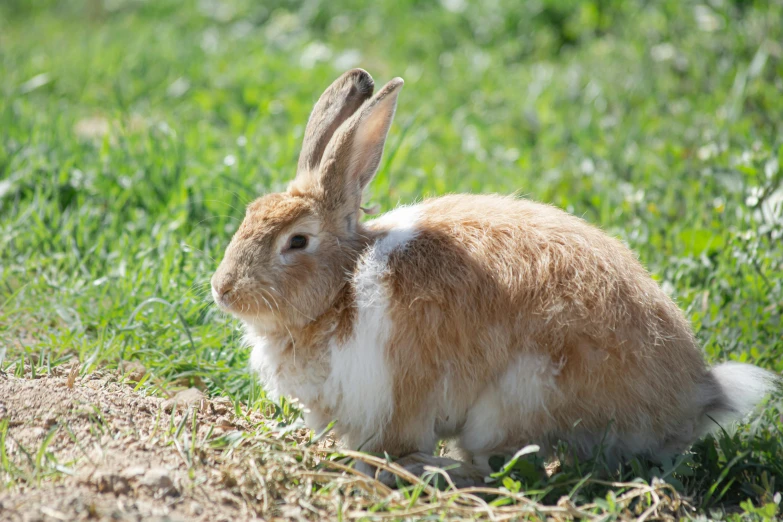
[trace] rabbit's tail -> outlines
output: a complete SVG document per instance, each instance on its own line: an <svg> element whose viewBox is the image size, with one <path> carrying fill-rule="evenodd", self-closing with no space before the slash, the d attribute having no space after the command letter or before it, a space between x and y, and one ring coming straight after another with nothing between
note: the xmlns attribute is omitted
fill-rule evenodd
<svg viewBox="0 0 783 522"><path fill-rule="evenodd" d="M733 362L729 362L713 367L702 389L705 398L701 428L701 436L714 431L721 427L725 429L735 422L741 420L748 414L770 393L780 386L781 382L780 378L777 374L752 365Z"/></svg>

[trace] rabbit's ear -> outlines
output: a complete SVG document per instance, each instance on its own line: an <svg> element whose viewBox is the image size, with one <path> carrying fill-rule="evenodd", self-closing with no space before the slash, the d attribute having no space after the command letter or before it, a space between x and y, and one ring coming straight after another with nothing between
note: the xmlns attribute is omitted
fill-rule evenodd
<svg viewBox="0 0 783 522"><path fill-rule="evenodd" d="M343 122L350 118L363 103L372 96L374 85L373 79L366 71L357 68L347 71L331 84L321 96L315 105L307 124L297 170L298 175L307 175L316 171L322 158L324 151L335 132Z"/></svg>
<svg viewBox="0 0 783 522"><path fill-rule="evenodd" d="M398 95L404 82L401 78L395 78L386 85L337 130L326 148L320 166L319 181L327 197L340 207L348 205L350 210L358 211L363 190L373 178L379 166L388 132L395 112Z"/></svg>

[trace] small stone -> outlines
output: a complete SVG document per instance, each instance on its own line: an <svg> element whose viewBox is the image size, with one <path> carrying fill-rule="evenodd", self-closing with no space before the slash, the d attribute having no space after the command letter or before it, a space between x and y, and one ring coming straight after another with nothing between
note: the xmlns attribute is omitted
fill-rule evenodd
<svg viewBox="0 0 783 522"><path fill-rule="evenodd" d="M42 514L51 519L60 520L69 520L69 517L63 512L48 506L41 506L40 510Z"/></svg>
<svg viewBox="0 0 783 522"><path fill-rule="evenodd" d="M218 418L213 427L220 432L224 432L233 430L237 427L226 417Z"/></svg>
<svg viewBox="0 0 783 522"><path fill-rule="evenodd" d="M126 494L130 492L130 486L127 480L122 477L117 476L113 484L113 492L117 495L121 495Z"/></svg>
<svg viewBox="0 0 783 522"><path fill-rule="evenodd" d="M130 489L128 482L125 478L111 472L105 471L96 471L89 476L89 483L93 485L100 493L114 492L116 494L122 494L127 493Z"/></svg>
<svg viewBox="0 0 783 522"><path fill-rule="evenodd" d="M217 415L222 415L227 414L231 405L231 400L225 397L217 397L211 401L210 405L213 413Z"/></svg>
<svg viewBox="0 0 783 522"><path fill-rule="evenodd" d="M162 407L164 411L168 413L175 409L184 409L192 405L196 405L206 398L201 391L195 388L189 388L179 392L169 399L163 402Z"/></svg>
<svg viewBox="0 0 783 522"><path fill-rule="evenodd" d="M224 487L228 488L232 488L236 486L238 482L237 481L233 474L226 470L222 471L221 483Z"/></svg>
<svg viewBox="0 0 783 522"><path fill-rule="evenodd" d="M132 479L144 475L146 470L145 466L130 466L121 471L120 475L127 479Z"/></svg>
<svg viewBox="0 0 783 522"><path fill-rule="evenodd" d="M120 366L120 372L126 376L129 381L137 383L140 382L147 372L146 368L140 362L136 361L123 361Z"/></svg>
<svg viewBox="0 0 783 522"><path fill-rule="evenodd" d="M174 495L178 494L168 470L164 468L152 468L145 473L141 480L141 484L156 492L161 492L168 495Z"/></svg>
<svg viewBox="0 0 783 522"><path fill-rule="evenodd" d="M235 496L228 492L222 491L219 496L222 504L228 506L235 507L239 507L239 501Z"/></svg>
<svg viewBox="0 0 783 522"><path fill-rule="evenodd" d="M92 476L91 483L96 487L97 491L103 493L113 489L112 481L113 483L113 476L109 473L99 472L95 472Z"/></svg>
<svg viewBox="0 0 783 522"><path fill-rule="evenodd" d="M203 514L204 510L204 508L199 503L194 501L195 502L191 502L190 507L190 511L191 515L195 516L199 516Z"/></svg>

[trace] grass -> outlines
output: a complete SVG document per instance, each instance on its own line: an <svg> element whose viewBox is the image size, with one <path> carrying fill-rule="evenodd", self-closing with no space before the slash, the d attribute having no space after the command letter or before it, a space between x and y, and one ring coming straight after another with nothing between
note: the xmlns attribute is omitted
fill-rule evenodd
<svg viewBox="0 0 783 522"><path fill-rule="evenodd" d="M45 373L55 366L80 361L82 373L138 359L154 376L139 386L149 394L192 384L254 408L273 408L248 373L236 323L210 307L207 283L247 203L261 193L281 189L293 174L304 124L315 99L339 72L354 65L369 69L379 84L399 74L407 80L380 173L370 195L382 208L445 192L516 192L566 208L625 240L688 315L711 361L745 360L780 372L783 368L783 95L783 1L737 1L521 2L502 0L482 5L456 0L401 0L309 2L240 0L188 2L8 0L0 5L0 368ZM679 460L661 468L640 461L618 472L600 471L600 463L575 463L544 479L535 460L520 460L501 481L508 493L491 501L519 505L515 491L543 506L554 506L563 494L595 513L617 514L622 487L611 484L663 479L704 516L767 516L778 509L783 472L783 447L779 441L783 403L776 397L760 418L732 433L703 441ZM297 413L285 404L281 422L292 422Z"/></svg>

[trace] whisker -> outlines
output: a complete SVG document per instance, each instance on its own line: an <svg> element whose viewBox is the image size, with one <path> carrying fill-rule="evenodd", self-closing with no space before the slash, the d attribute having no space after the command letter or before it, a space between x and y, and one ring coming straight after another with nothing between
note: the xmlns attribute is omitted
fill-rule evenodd
<svg viewBox="0 0 783 522"><path fill-rule="evenodd" d="M277 291L274 287L270 287L271 290L277 293L278 298L279 297L295 310L303 316L311 321L315 321L315 318L313 318L309 316L300 310L288 300Z"/></svg>
<svg viewBox="0 0 783 522"><path fill-rule="evenodd" d="M258 293L260 294L258 294L265 303L271 310L273 308L271 304L263 295L263 294ZM278 309L279 311L279 306Z"/></svg>
<svg viewBox="0 0 783 522"><path fill-rule="evenodd" d="M260 304L258 300L257 295L253 294L253 297L256 307L257 310L261 308Z"/></svg>
<svg viewBox="0 0 783 522"><path fill-rule="evenodd" d="M207 284L197 284L199 285L194 285L190 287L184 291L184 294L190 293L211 291L211 285Z"/></svg>
<svg viewBox="0 0 783 522"><path fill-rule="evenodd" d="M296 342L294 337L291 331L285 323L286 322L282 322L283 326L287 332L290 339L293 351L293 364L296 364ZM259 292L258 294L254 294L254 298L258 296L265 302L271 310L272 306L263 294L264 293ZM271 293L268 293L269 297L277 304L276 301ZM277 308L279 312L280 309L278 303ZM266 335L266 328L265 333Z"/></svg>
<svg viewBox="0 0 783 522"><path fill-rule="evenodd" d="M247 199L235 191L228 189L223 186L217 185L203 185L202 188L213 190L217 192L221 191L226 192L236 197L241 205L246 206L253 200L251 199ZM230 204L222 200L216 199L205 199L201 201L208 202L214 202L224 204L230 206Z"/></svg>
<svg viewBox="0 0 783 522"><path fill-rule="evenodd" d="M280 311L280 309L279 304L275 298L273 294L269 293L269 297L273 300L278 311L279 313Z"/></svg>
<svg viewBox="0 0 783 522"><path fill-rule="evenodd" d="M182 295L183 298L193 297L197 300L203 300L207 299L211 300L211 289L201 288L203 289L198 289L185 291Z"/></svg>
<svg viewBox="0 0 783 522"><path fill-rule="evenodd" d="M198 252L207 257L212 261L216 263L218 262L203 250L197 248L187 243L183 242L182 241L182 245L183 245L194 251ZM203 222L205 220L202 220L199 224Z"/></svg>
<svg viewBox="0 0 783 522"><path fill-rule="evenodd" d="M198 226L209 220L219 218L227 218L235 220L240 222L242 221L241 219L234 216L226 215L215 215L204 218L195 225Z"/></svg>
<svg viewBox="0 0 783 522"><path fill-rule="evenodd" d="M203 322L206 317L207 314L211 307L215 305L215 303L213 302L208 302L204 304L199 308L199 313L197 317L197 322L199 323Z"/></svg>
<svg viewBox="0 0 783 522"><path fill-rule="evenodd" d="M223 204L228 206L241 214L244 214L244 211L238 209L234 206L221 200L211 199L205 199L204 202L210 202ZM245 206L250 203L248 202L242 204L245 205Z"/></svg>
<svg viewBox="0 0 783 522"><path fill-rule="evenodd" d="M229 308L233 307L234 304L239 300L239 296L237 295L231 303L230 302ZM242 312L244 309L244 305L241 309Z"/></svg>
<svg viewBox="0 0 783 522"><path fill-rule="evenodd" d="M211 288L211 284L209 280L205 281L200 281L202 282L197 281L192 283L184 292L184 294L186 294L191 291L194 291L207 288Z"/></svg>

